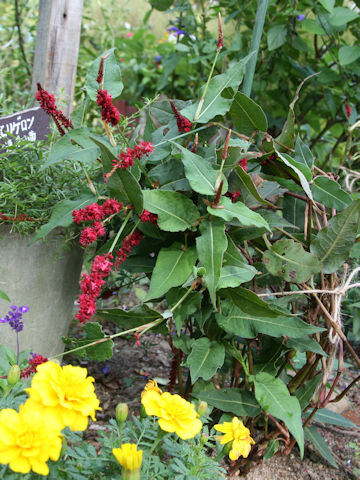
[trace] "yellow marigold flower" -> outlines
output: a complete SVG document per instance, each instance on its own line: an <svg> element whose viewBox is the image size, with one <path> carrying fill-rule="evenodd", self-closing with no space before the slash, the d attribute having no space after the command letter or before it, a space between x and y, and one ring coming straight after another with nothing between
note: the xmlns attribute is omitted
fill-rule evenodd
<svg viewBox="0 0 360 480"><path fill-rule="evenodd" d="M49 458L55 461L59 459L62 446L61 434L55 423L44 419L40 410L33 410L27 403L19 407L19 413L12 409L4 409L0 411L0 464L9 464L10 469L15 472L25 474L32 471L44 476L49 474L49 469L46 463Z"/></svg>
<svg viewBox="0 0 360 480"><path fill-rule="evenodd" d="M160 394L162 394L163 393L161 389L159 388L157 383L156 380L149 380L146 385L144 389L141 394L141 399L147 391L154 391Z"/></svg>
<svg viewBox="0 0 360 480"><path fill-rule="evenodd" d="M232 442L232 446L228 457L232 460L237 460L241 456L247 458L250 452L252 444L255 444L254 440L251 438L249 429L245 427L241 420L240 421L237 417L233 417L232 422L225 422L214 426L215 429L225 434L225 435L216 437L222 445L231 442Z"/></svg>
<svg viewBox="0 0 360 480"><path fill-rule="evenodd" d="M81 367L69 365L62 367L56 363L50 361L37 366L37 372L32 379L31 388L25 389L30 396L28 403L34 408L42 408L45 416L53 421L56 421L60 429L68 426L75 431L82 431L86 429L88 424L88 415L95 421L95 411L100 410L99 401L96 396L93 383L95 378L87 375L87 369Z"/></svg>
<svg viewBox="0 0 360 480"><path fill-rule="evenodd" d="M178 436L184 440L195 437L200 431L202 427L202 422L198 419L198 415L193 404L187 401L177 394L173 395L167 392L160 394L154 390L150 390L144 394L141 401L148 415L153 415L159 417L158 423L161 429L167 432L175 432Z"/></svg>
<svg viewBox="0 0 360 480"><path fill-rule="evenodd" d="M112 451L115 457L118 462L123 468L122 475L124 479L134 479L140 478L140 469L142 462L142 450L137 450L137 444L132 444L126 443L121 446L121 448L114 448Z"/></svg>

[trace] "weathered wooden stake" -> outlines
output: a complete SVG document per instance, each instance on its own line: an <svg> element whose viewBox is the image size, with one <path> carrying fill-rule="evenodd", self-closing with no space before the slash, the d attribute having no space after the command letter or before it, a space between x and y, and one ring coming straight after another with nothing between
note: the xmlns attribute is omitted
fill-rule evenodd
<svg viewBox="0 0 360 480"><path fill-rule="evenodd" d="M71 111L74 91L81 27L83 0L40 0L35 55L32 82L33 93L37 92L36 83L40 82L43 87L59 99L61 107L67 116Z"/></svg>

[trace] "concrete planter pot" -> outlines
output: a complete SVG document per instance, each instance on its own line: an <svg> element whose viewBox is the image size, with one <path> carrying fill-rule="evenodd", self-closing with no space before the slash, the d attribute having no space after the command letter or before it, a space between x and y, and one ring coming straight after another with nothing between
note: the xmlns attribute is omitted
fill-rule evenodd
<svg viewBox="0 0 360 480"><path fill-rule="evenodd" d="M63 352L64 345L60 337L67 334L73 311L74 300L77 293L82 264L82 251L78 246L64 247L64 237L59 231L50 235L43 241L39 241L29 246L31 237L10 232L10 227L0 227L0 288L9 296L11 303L0 299L0 317L5 316L11 304L19 306L24 305L28 306L30 310L24 316L24 329L19 335L20 349L30 349L34 352L47 356ZM7 324L0 324L0 344L4 344L15 350L16 346L16 335Z"/></svg>

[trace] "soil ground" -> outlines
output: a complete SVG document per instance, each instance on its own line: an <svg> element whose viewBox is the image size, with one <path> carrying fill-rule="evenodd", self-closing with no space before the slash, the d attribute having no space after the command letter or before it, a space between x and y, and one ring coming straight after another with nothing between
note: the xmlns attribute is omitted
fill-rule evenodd
<svg viewBox="0 0 360 480"><path fill-rule="evenodd" d="M115 407L120 402L127 402L131 413L137 415L140 407L140 395L148 379L156 378L159 382L167 382L170 370L171 350L166 340L160 335L149 333L141 337L141 345L137 346L133 338L115 338L114 354L112 358L105 362L98 362L88 361L69 356L65 357L67 363L79 364L88 369L89 374L95 378L96 392L101 403L102 412L97 413L97 422L92 422L86 434L88 441L95 442L98 430L104 428L110 418L115 417ZM313 424L324 438L338 462L340 468L334 469L318 454L311 444L306 443L305 456L302 461L296 448L287 456L276 456L258 465L253 466L247 475L237 472L234 476L228 475L227 479L260 480L339 480L360 479L360 429L345 429L337 426ZM360 426L360 386L356 385L348 394L346 403L342 408L344 415ZM339 387L340 391L357 376L356 369L347 368ZM110 334L115 333L115 328L113 324L104 322L103 327L105 333ZM76 333L79 325L74 325L72 334ZM231 468L230 464L226 464L225 468Z"/></svg>

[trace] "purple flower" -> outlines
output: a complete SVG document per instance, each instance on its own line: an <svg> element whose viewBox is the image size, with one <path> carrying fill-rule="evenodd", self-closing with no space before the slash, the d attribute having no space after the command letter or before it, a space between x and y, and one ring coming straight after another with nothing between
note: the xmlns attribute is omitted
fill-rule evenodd
<svg viewBox="0 0 360 480"><path fill-rule="evenodd" d="M160 62L162 60L162 56L161 55L157 55L156 57L155 55L155 62Z"/></svg>
<svg viewBox="0 0 360 480"><path fill-rule="evenodd" d="M172 27L167 28L167 30L169 33L173 32L174 34L178 36L181 35L185 35L185 32L181 30L174 26L170 26Z"/></svg>
<svg viewBox="0 0 360 480"><path fill-rule="evenodd" d="M22 315L28 311L30 307L24 306L22 306L18 307L14 305L12 305L9 312L8 313L4 318L0 318L0 323L8 323L11 328L16 332L18 333L22 331L23 329Z"/></svg>
<svg viewBox="0 0 360 480"><path fill-rule="evenodd" d="M304 20L305 16L306 15L300 14L299 14L297 18L298 21L300 21Z"/></svg>
<svg viewBox="0 0 360 480"><path fill-rule="evenodd" d="M109 365L107 364L105 364L105 365L102 369L103 374L106 375L108 373L109 369Z"/></svg>

